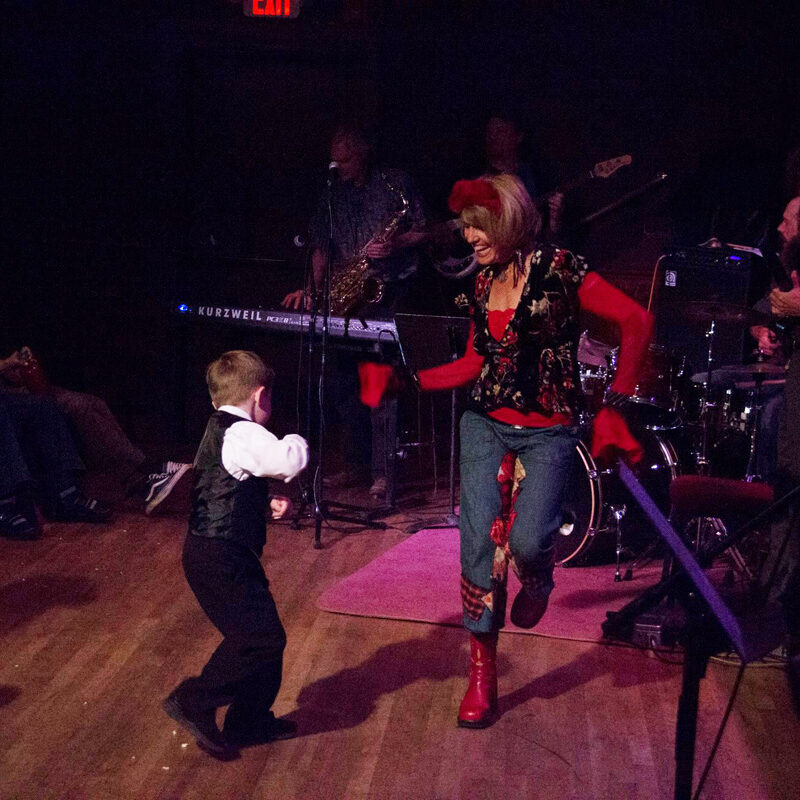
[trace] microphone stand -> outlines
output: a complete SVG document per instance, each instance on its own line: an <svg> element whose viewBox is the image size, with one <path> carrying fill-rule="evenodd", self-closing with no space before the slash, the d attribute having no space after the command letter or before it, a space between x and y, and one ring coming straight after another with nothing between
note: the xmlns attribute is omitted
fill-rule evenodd
<svg viewBox="0 0 800 800"><path fill-rule="evenodd" d="M309 269L310 253L306 254L306 271L310 293L312 299L308 324L306 348L306 368L308 372L305 385L306 389L305 408L305 440L310 443L313 435L312 422L312 385L314 350L314 338L316 329L317 313L317 304L313 299L317 294L317 289L313 272L313 264ZM295 512L291 527L296 530L300 529L300 519L312 516L305 510L312 504L315 493L312 478L312 484L310 488L302 476L299 480L301 491L301 505ZM299 402L299 387L302 380L302 358L299 367L300 373L298 379L298 404ZM305 297L302 298L303 305L305 305Z"/></svg>
<svg viewBox="0 0 800 800"><path fill-rule="evenodd" d="M318 461L313 483L314 515L315 520L314 549L321 549L321 530L324 519L360 524L369 528L386 529L385 523L374 520L373 515L381 511L366 509L358 506L324 500L325 427L324 412L330 310L330 292L332 265L333 241L333 175L330 171L327 183L327 192L329 227L327 254L321 296L321 325L320 358L318 393ZM313 342L316 331L317 308L313 308L310 342ZM312 375L310 358L309 369L309 405ZM314 346L309 344L310 354Z"/></svg>

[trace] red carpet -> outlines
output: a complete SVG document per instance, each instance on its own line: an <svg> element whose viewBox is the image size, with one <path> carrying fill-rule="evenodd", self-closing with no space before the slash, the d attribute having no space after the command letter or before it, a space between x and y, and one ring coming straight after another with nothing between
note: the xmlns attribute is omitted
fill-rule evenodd
<svg viewBox="0 0 800 800"><path fill-rule="evenodd" d="M454 528L437 530L423 530L410 537L325 592L318 598L318 606L324 610L337 613L461 626L459 583L460 573L458 531ZM614 582L614 566L556 568L554 590L547 613L535 629L526 632L507 622L506 631L588 641L599 641L602 637L600 626L608 610L616 610L660 578L660 561L637 571L630 582ZM517 577L509 572L509 606L519 587Z"/></svg>

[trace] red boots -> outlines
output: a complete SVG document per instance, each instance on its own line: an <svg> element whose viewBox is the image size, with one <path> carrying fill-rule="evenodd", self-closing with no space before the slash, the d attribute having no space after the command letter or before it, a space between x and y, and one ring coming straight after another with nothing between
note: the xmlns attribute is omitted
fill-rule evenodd
<svg viewBox="0 0 800 800"><path fill-rule="evenodd" d="M458 713L458 726L470 728L483 728L492 724L495 720L497 704L497 687L496 656L498 633L494 632L485 634L470 634L471 658L469 684Z"/></svg>

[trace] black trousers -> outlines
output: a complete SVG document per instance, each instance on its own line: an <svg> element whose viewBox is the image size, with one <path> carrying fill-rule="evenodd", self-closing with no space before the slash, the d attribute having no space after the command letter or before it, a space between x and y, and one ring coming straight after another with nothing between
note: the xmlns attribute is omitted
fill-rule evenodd
<svg viewBox="0 0 800 800"><path fill-rule="evenodd" d="M212 655L199 676L184 680L176 690L179 701L188 709L198 713L229 704L241 716L254 719L267 714L277 695L281 682L283 652L286 644L286 636L263 569L258 557L246 547L225 539L201 537L189 533L186 538L183 553L183 564L186 578L202 609L224 638Z"/></svg>
<svg viewBox="0 0 800 800"><path fill-rule="evenodd" d="M773 524L770 533L770 550L764 570L765 578L773 580L771 588L774 595L782 601L786 614L787 625L792 636L800 640L800 501L795 500ZM776 485L778 496L795 487L800 481L800 351L797 346L790 361L784 391L784 406L780 424L778 446L778 478Z"/></svg>
<svg viewBox="0 0 800 800"><path fill-rule="evenodd" d="M53 505L59 492L73 484L77 473L84 469L65 417L51 397L13 392L0 392L0 499L16 493L21 485L36 481L44 493L46 502Z"/></svg>

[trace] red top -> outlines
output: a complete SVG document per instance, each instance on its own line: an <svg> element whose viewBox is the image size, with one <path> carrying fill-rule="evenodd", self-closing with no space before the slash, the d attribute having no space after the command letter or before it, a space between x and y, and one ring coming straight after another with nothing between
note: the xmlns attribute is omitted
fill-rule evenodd
<svg viewBox="0 0 800 800"><path fill-rule="evenodd" d="M653 319L643 308L625 294L607 282L595 272L589 272L577 292L582 309L618 324L621 338L617 369L611 388L625 394L632 394L636 385L640 368L650 342ZM424 390L436 390L449 389L477 380L485 359L475 351L473 344L474 327L471 325L468 343L464 355L453 362L419 372L420 387ZM521 412L507 407L488 412L491 417L507 424L529 427L545 427L572 423L571 417L564 414L545 416L536 412ZM488 312L489 329L493 338L499 341L516 310L512 308Z"/></svg>

